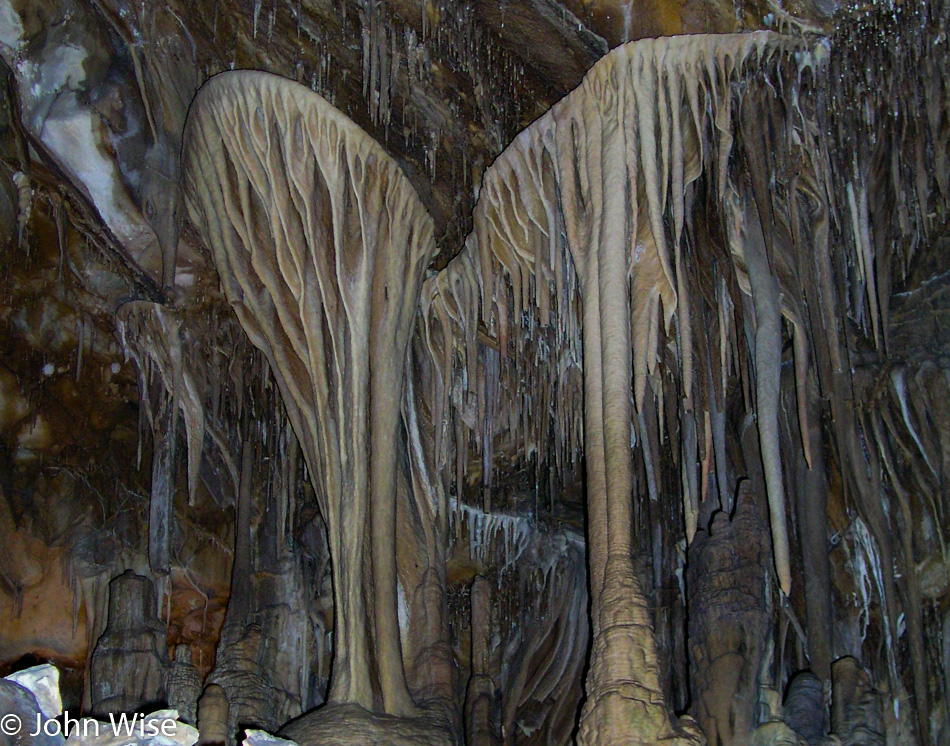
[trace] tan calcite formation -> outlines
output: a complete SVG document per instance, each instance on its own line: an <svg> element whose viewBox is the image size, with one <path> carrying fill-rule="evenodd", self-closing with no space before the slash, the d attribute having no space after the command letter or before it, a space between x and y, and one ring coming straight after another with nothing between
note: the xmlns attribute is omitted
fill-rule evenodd
<svg viewBox="0 0 950 746"><path fill-rule="evenodd" d="M227 746L230 742L229 719L230 721L229 702L225 691L219 684L209 684L205 689L197 704L197 718L200 737L198 743L202 746L206 744L210 746Z"/></svg>
<svg viewBox="0 0 950 746"><path fill-rule="evenodd" d="M183 168L185 196L191 218L211 248L226 293L251 341L266 354L302 447L328 530L336 617L330 703L351 703L369 711L405 716L416 711L406 685L396 608L396 444L407 346L424 269L435 254L431 221L399 167L370 137L318 95L290 81L262 73L242 72L217 76L203 87L192 105L184 137Z"/></svg>
<svg viewBox="0 0 950 746"><path fill-rule="evenodd" d="M485 174L472 232L462 253L423 288L423 332L438 372L436 422L460 419L477 432L490 429L495 414L514 410L514 431L522 404L482 402L492 390L504 398L507 387L485 385L498 370L488 370L479 345L497 350L502 359L514 358L521 385L551 417L562 452L571 450L575 432L565 411L583 399L583 450L586 458L588 551L594 637L579 744L618 744L702 741L693 727L678 731L664 702L649 605L632 566L632 443L644 449L652 499L658 498L644 407L646 396L656 396L662 411L662 384L657 385L663 335L674 341L682 394L679 403L684 519L688 540L695 533L700 496L699 461L708 469L712 455L709 386L721 402L730 354L742 332L732 328L726 286L720 283L718 339L694 341L692 317L700 284L698 261L689 262L684 234L697 180L705 171L725 214L730 157L744 82L790 61L799 43L771 33L697 36L642 41L616 49L590 71L582 85L521 134ZM760 423L777 575L786 593L791 583L781 468L772 422ZM761 335L759 364L772 363L782 332L772 305ZM756 379L757 404L767 414L778 409L777 380L766 371ZM746 270L771 291L779 280L760 262ZM583 365L582 394L564 372ZM753 282L755 306L776 302L776 295L759 295ZM739 271L747 248L732 246ZM522 437L538 448L543 438L529 432ZM720 360L715 368L704 361L706 351ZM467 447L456 433L456 456ZM472 418L470 399L478 399L477 414ZM444 459L451 449L444 445L436 450ZM693 256L709 247L691 246ZM453 354L462 360L455 373Z"/></svg>

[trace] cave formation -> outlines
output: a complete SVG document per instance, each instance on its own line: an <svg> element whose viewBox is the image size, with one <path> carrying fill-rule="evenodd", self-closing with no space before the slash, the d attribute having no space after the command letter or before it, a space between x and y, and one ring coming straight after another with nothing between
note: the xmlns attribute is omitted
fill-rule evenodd
<svg viewBox="0 0 950 746"><path fill-rule="evenodd" d="M42 720L138 713L177 719L175 744L324 744L611 745L950 744L950 323L950 73L947 62L950 3L714 0L424 0L168 0L0 0L0 234L4 329L0 362L0 686L0 714ZM6 731L0 743L64 743L61 735L21 741Z"/></svg>

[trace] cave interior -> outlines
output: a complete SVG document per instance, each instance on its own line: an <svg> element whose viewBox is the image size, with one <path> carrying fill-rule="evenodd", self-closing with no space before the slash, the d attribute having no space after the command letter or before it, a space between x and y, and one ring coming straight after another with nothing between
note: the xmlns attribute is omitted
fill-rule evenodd
<svg viewBox="0 0 950 746"><path fill-rule="evenodd" d="M176 721L175 738L140 744L578 746L829 746L833 744L950 746L950 1L922 0L0 0L0 677L0 713L44 721L158 712ZM3 729L0 744L114 743L57 727L31 740Z"/></svg>

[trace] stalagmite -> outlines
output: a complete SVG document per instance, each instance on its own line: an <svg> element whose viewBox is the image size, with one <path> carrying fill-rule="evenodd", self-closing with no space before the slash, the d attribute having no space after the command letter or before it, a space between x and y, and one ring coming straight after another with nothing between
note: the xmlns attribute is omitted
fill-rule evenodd
<svg viewBox="0 0 950 746"><path fill-rule="evenodd" d="M769 623L769 599L760 579L767 568L769 551L766 528L757 508L755 495L747 479L739 488L734 515L718 512L708 533L701 534L693 549L687 576L687 585L692 613L689 619L688 645L694 680L695 712L709 743L741 743L755 725L755 698L760 685L759 672L766 655ZM716 598L715 603L703 599Z"/></svg>
<svg viewBox="0 0 950 746"><path fill-rule="evenodd" d="M108 624L98 641L90 662L90 685L93 714L101 714L130 712L165 699L165 669L168 663L167 648L167 631L161 621L156 618L154 588L149 579L128 571L110 580L109 589Z"/></svg>
<svg viewBox="0 0 950 746"><path fill-rule="evenodd" d="M828 732L828 717L822 681L810 671L800 671L791 678L783 705L784 718L791 728L809 743L821 744Z"/></svg>
<svg viewBox="0 0 950 746"><path fill-rule="evenodd" d="M186 129L183 168L186 199L191 216L210 245L227 294L251 340L266 354L301 444L328 529L336 615L331 703L354 703L368 710L406 716L416 711L406 686L397 622L395 568L395 465L403 369L393 361L404 361L423 270L435 252L431 222L399 168L374 141L320 97L291 82L263 73L222 74L205 85L193 103ZM377 655L369 655L369 640L375 640ZM378 680L381 697L374 696L373 682Z"/></svg>
<svg viewBox="0 0 950 746"><path fill-rule="evenodd" d="M190 646L180 644L174 650L174 657L169 667L166 671L165 686L169 706L178 711L180 720L193 725L197 725L197 704L202 692L200 675L192 661L192 652Z"/></svg>
<svg viewBox="0 0 950 746"><path fill-rule="evenodd" d="M855 658L849 656L838 659L832 666L833 688L831 711L831 723L832 731L840 740L843 745L882 746L885 742L884 726L880 692L876 690L867 672Z"/></svg>
<svg viewBox="0 0 950 746"><path fill-rule="evenodd" d="M200 737L198 743L202 746L225 746L230 743L229 719L230 721L228 700L224 689L218 684L209 684L205 689L197 704L197 718Z"/></svg>

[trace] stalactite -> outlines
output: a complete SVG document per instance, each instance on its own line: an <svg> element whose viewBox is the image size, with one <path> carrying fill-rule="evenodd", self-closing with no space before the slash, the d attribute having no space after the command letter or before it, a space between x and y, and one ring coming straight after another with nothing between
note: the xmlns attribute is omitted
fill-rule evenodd
<svg viewBox="0 0 950 746"><path fill-rule="evenodd" d="M394 86L395 79L398 73L399 61L395 33L390 41L390 23L386 17L386 8L384 3L379 0L363 0L360 5L360 18L362 26L362 91L368 107L372 124L386 128L390 125L391 111L391 101L395 93Z"/></svg>
<svg viewBox="0 0 950 746"><path fill-rule="evenodd" d="M791 586L790 558L786 525L784 491L780 449L779 424L779 407L781 360L781 315L779 282L769 271L763 230L750 208L739 205L740 197L733 192L734 205L730 223L730 242L745 259L753 299L755 326L754 333L757 423L760 435L760 445L769 500L771 532L777 572L782 589L787 595Z"/></svg>
<svg viewBox="0 0 950 746"><path fill-rule="evenodd" d="M189 499L193 499L198 482L199 468L205 433L205 412L206 372L183 361L181 330L182 320L174 311L156 304L141 302L131 302L122 306L117 315L120 336L127 357L133 357L141 371L154 370L158 375L160 397L168 396L172 405L172 423L176 422L180 412L184 422L187 439L188 485ZM144 376L141 385L146 414L150 422L154 416L150 402L154 395L150 390L152 383L150 376ZM156 432L161 434L166 431L159 428Z"/></svg>

